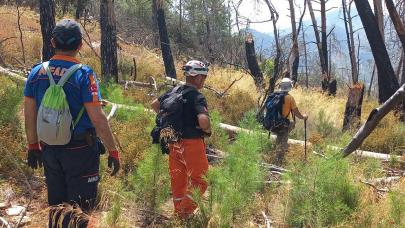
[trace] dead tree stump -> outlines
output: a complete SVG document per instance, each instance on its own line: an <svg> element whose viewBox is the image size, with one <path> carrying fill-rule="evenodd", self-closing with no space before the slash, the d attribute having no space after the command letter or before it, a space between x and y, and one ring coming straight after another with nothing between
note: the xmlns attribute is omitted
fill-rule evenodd
<svg viewBox="0 0 405 228"><path fill-rule="evenodd" d="M356 128L356 129L360 126L361 112L363 98L364 92L364 85L362 84L356 84L351 87L349 87L349 92L345 110L343 126L343 131L345 131Z"/></svg>

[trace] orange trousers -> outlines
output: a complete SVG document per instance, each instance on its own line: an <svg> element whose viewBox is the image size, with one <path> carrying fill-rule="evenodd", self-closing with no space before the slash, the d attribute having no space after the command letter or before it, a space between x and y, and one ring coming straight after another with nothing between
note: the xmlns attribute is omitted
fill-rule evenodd
<svg viewBox="0 0 405 228"><path fill-rule="evenodd" d="M203 139L183 139L181 142L175 143L169 145L170 152L169 157L169 165L171 180L171 185L175 214L183 218L185 218L192 214L197 207L196 203L193 200L192 195L197 189L202 196L207 188L207 182L203 179L208 169L208 162L205 150L205 144Z"/></svg>

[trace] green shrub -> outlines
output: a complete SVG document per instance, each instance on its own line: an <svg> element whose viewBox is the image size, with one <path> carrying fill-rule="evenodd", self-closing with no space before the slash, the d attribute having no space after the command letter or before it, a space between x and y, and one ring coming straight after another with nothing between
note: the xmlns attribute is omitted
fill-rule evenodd
<svg viewBox="0 0 405 228"><path fill-rule="evenodd" d="M262 137L258 130L251 133L242 133L238 134L235 142L226 148L227 154L223 162L220 166L211 168L207 174L207 178L209 185L209 195L207 201L200 201L199 205L202 216L202 219L210 219L212 223L222 227L227 227L233 224L237 218L245 217L248 213L245 209L248 204L252 201L253 194L262 188L264 179L264 172L260 165L261 158L260 149L260 141ZM243 122L251 124L255 122L254 121L249 119ZM253 124L245 127L256 128ZM207 224L206 220L203 224Z"/></svg>
<svg viewBox="0 0 405 228"><path fill-rule="evenodd" d="M136 200L147 207L150 210L155 212L159 210L159 206L168 199L170 192L170 179L168 169L169 171L168 165L167 156L163 155L158 145L153 145L150 149L145 155L144 159L140 162L138 167L136 171L129 177L129 181L130 187L128 190L133 192L133 194Z"/></svg>
<svg viewBox="0 0 405 228"><path fill-rule="evenodd" d="M318 133L324 138L332 138L340 134L341 131L337 128L335 127L333 123L327 115L326 117L326 114L324 110L321 110L318 114L317 118L314 122L315 128Z"/></svg>
<svg viewBox="0 0 405 228"><path fill-rule="evenodd" d="M219 126L222 120L222 118L219 113L220 112L214 111L210 113L210 117L211 123L212 133L211 137L207 138L206 140L206 144L210 146L213 146L214 148L222 150L226 146L228 139L228 134L222 129Z"/></svg>
<svg viewBox="0 0 405 228"><path fill-rule="evenodd" d="M394 223L398 227L404 227L405 225L405 195L402 195L404 194L397 190L396 191L392 191L389 193L390 209L390 216Z"/></svg>
<svg viewBox="0 0 405 228"><path fill-rule="evenodd" d="M347 219L356 209L359 203L359 189L351 182L349 174L349 165L347 161L336 156L334 158L326 159L317 158L309 163L302 163L296 164L288 178L291 182L291 190L289 194L289 204L288 221L291 226L295 227L299 226L310 227L322 227L334 225Z"/></svg>
<svg viewBox="0 0 405 228"><path fill-rule="evenodd" d="M17 85L11 81L5 78L0 77L0 83L2 86L0 89L0 126L8 123L15 124L18 120L17 116L23 96L23 88L19 85Z"/></svg>

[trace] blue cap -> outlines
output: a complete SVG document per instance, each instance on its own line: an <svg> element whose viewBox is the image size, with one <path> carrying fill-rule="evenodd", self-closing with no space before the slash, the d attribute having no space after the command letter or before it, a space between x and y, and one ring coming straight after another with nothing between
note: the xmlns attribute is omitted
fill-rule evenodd
<svg viewBox="0 0 405 228"><path fill-rule="evenodd" d="M76 49L78 45L81 41L82 37L80 26L75 20L69 19L63 19L58 22L53 30L52 35L55 41L57 48L68 50Z"/></svg>

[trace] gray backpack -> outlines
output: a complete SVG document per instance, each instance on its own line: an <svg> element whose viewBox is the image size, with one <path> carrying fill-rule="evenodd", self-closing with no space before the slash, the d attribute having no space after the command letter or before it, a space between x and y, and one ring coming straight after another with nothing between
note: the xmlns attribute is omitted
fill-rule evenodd
<svg viewBox="0 0 405 228"><path fill-rule="evenodd" d="M80 111L76 120L72 123L72 117L63 87L73 73L83 66L80 64L76 64L70 67L56 85L49 67L49 62L44 62L42 65L46 71L49 78L50 85L48 89L47 89L41 102L37 116L37 132L39 140L49 145L67 145L71 139L72 131L77 124L84 112L84 106Z"/></svg>

